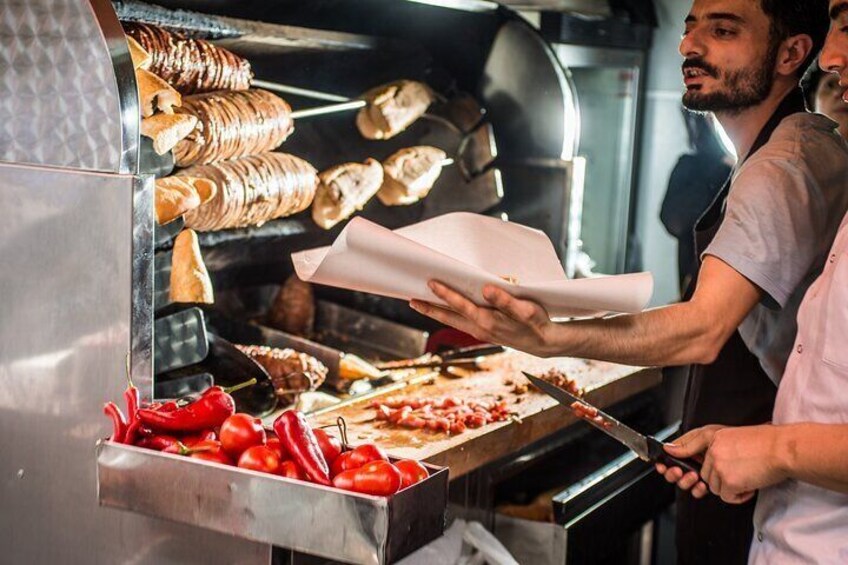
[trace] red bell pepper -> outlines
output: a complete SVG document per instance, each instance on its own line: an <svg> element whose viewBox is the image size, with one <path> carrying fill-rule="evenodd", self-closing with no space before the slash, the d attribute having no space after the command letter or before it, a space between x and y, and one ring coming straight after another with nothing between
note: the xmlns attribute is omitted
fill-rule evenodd
<svg viewBox="0 0 848 565"><path fill-rule="evenodd" d="M295 462L310 480L316 483L328 486L332 485L329 475L329 468L315 436L303 415L299 411L289 410L280 415L274 423L274 429L282 444Z"/></svg>
<svg viewBox="0 0 848 565"><path fill-rule="evenodd" d="M195 432L218 427L229 417L235 414L235 402L229 393L257 383L255 378L250 381L227 389L216 386L209 389L203 393L199 399L184 407L168 412L158 410L144 409L138 410L138 416L142 423L155 431L162 431L182 433Z"/></svg>

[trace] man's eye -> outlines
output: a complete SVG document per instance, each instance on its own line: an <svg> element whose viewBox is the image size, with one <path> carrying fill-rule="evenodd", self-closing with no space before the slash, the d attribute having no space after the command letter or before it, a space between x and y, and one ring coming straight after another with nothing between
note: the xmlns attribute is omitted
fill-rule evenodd
<svg viewBox="0 0 848 565"><path fill-rule="evenodd" d="M726 29L722 28L716 28L714 32L717 37L729 37L735 34L732 32L734 31Z"/></svg>

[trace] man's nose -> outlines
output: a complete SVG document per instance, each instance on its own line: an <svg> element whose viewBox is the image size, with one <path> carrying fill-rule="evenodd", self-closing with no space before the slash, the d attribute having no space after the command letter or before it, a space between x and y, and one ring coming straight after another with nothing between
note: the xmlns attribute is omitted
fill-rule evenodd
<svg viewBox="0 0 848 565"><path fill-rule="evenodd" d="M823 71L830 72L841 73L846 67L846 56L848 53L842 51L837 44L839 40L838 32L831 25L831 29L827 36L825 44L820 55L819 65Z"/></svg>
<svg viewBox="0 0 848 565"><path fill-rule="evenodd" d="M679 45L679 51L682 56L687 59L703 57L705 53L705 48L703 43L701 40L701 36L697 29L693 29L683 35Z"/></svg>

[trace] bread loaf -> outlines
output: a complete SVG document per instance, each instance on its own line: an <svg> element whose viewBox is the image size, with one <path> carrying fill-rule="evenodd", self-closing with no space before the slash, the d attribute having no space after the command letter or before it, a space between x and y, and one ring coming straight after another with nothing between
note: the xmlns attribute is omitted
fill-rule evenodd
<svg viewBox="0 0 848 565"><path fill-rule="evenodd" d="M154 201L157 224L163 225L173 221L187 212L201 205L201 199L194 188L179 177L173 176L156 179L154 191Z"/></svg>
<svg viewBox="0 0 848 565"><path fill-rule="evenodd" d="M158 76L142 68L136 69L136 78L139 91L139 101L141 109L141 115L145 118L152 116L156 110L169 114L173 113L173 107L181 105L181 99L180 94Z"/></svg>
<svg viewBox="0 0 848 565"><path fill-rule="evenodd" d="M172 256L172 263L170 281L170 301L178 303L195 303L212 304L214 300L212 285L200 252L197 234L192 230L188 229L180 232L175 241Z"/></svg>
<svg viewBox="0 0 848 565"><path fill-rule="evenodd" d="M180 175L209 179L217 185L217 192L211 200L187 214L185 219L187 227L200 231L208 231L261 225L266 222L305 210L312 203L318 183L316 171L309 163L292 155L281 153L266 153L266 154L208 165L194 166L181 171Z"/></svg>
<svg viewBox="0 0 848 565"><path fill-rule="evenodd" d="M198 120L193 116L185 114L171 114L159 113L142 119L141 126L141 135L153 139L153 150L159 155L163 155L172 149L194 129Z"/></svg>

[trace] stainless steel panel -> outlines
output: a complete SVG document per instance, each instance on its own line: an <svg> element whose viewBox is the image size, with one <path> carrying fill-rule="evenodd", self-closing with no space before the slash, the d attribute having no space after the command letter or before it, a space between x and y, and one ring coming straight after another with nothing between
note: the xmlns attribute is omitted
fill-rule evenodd
<svg viewBox="0 0 848 565"><path fill-rule="evenodd" d="M98 493L101 504L205 527L223 533L269 543L320 556L352 563L378 565L394 561L439 536L443 532L447 499L447 469L430 468L431 477L388 498L363 495L279 477L109 442L101 442L97 449Z"/></svg>
<svg viewBox="0 0 848 565"><path fill-rule="evenodd" d="M482 96L491 121L495 127L499 152L509 159L536 158L549 158L570 159L576 154L580 128L579 114L571 82L552 50L528 24L521 20L512 20L503 25L497 34L486 62L482 82Z"/></svg>
<svg viewBox="0 0 848 565"><path fill-rule="evenodd" d="M108 433L109 424L101 409L106 400L120 401L125 385L125 358L131 347L133 280L133 202L138 186L132 177L0 164L0 206L6 217L0 224L0 373L0 494L0 561L7 563L177 563L196 562L269 563L270 547L193 528L128 515L97 507L94 465L94 442ZM133 360L135 372L143 365L141 357ZM147 388L139 372L136 383Z"/></svg>
<svg viewBox="0 0 848 565"><path fill-rule="evenodd" d="M103 171L130 173L136 171L139 118L135 79L126 43L109 0L5 0L0 8L0 100L0 161L28 163Z"/></svg>

